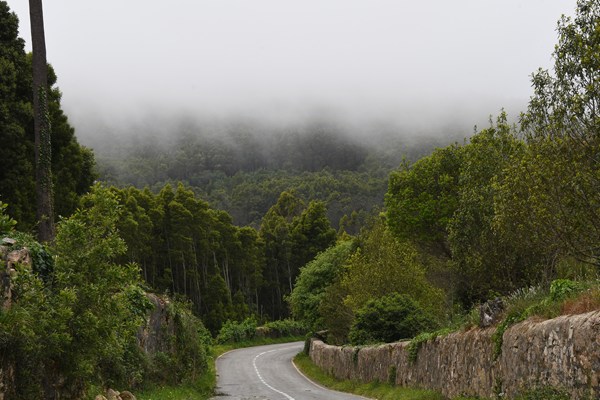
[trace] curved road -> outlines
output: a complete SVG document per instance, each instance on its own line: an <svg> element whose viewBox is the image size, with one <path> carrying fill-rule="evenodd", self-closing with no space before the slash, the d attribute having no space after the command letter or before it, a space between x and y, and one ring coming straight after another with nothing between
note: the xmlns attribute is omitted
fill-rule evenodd
<svg viewBox="0 0 600 400"><path fill-rule="evenodd" d="M236 350L226 353L217 359L217 395L214 400L234 399L239 400L304 400L315 399L344 400L365 399L358 396L329 390L316 385L298 372L292 363L291 359L303 349L304 342L290 343L255 347Z"/></svg>

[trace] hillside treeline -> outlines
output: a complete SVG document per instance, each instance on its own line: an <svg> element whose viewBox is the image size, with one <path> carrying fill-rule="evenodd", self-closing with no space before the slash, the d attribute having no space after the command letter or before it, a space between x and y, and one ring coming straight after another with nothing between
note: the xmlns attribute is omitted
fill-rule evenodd
<svg viewBox="0 0 600 400"><path fill-rule="evenodd" d="M249 227L236 227L228 213L212 208L204 201L196 197L191 190L179 184L176 189L167 184L156 196L149 189L141 190L131 187L124 189L112 188L123 208L123 215L118 224L119 231L127 244L127 261L134 262L140 266L145 281L154 289L184 296L192 300L194 309L213 333L217 332L227 319L240 320L253 315L265 321L289 317L288 307L282 300L291 291L300 267L335 242L336 232L331 228L323 202L313 201L306 204L292 193L284 192L264 217L259 231Z"/></svg>
<svg viewBox="0 0 600 400"><path fill-rule="evenodd" d="M144 126L134 127L132 132L106 134L110 144L98 144L97 157L100 177L103 181L121 187L132 185L139 188L148 187L156 193L168 182L174 186L181 181L214 207L228 212L236 225L259 227L261 219L283 191L293 190L306 201L319 200L326 203L331 222L337 229L340 219L355 212L370 212L374 205L381 205L387 186L387 175L405 159L415 160L426 154L437 145L448 143L451 139L440 137L400 138L381 128L350 133L331 123L315 122L300 126L291 124L276 128L255 123L210 124L206 127L199 123L182 127L174 124L157 124L152 133L144 132Z"/></svg>
<svg viewBox="0 0 600 400"><path fill-rule="evenodd" d="M513 299L522 309L513 310L499 327L498 342L501 346L502 328L542 310L579 286L567 279L588 279L596 282L596 287L583 296L581 310L597 309L600 305L600 291L596 288L600 265L600 122L598 106L600 99L600 61L597 56L600 43L600 8L596 1L579 1L575 18L561 18L558 26L559 42L554 53L554 71L535 71L532 81L534 90L527 112L522 115L518 126L509 125L504 113L464 143L437 149L428 155L391 173L385 200L385 212L350 243L341 243L319 255L301 270L297 283L289 299L294 316L311 324L315 330L328 329L331 341L358 343L392 341L448 326L473 306L500 297Z"/></svg>

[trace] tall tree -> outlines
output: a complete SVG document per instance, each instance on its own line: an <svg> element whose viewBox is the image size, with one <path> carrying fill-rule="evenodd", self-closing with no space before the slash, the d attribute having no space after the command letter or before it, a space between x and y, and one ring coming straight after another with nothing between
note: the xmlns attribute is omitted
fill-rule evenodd
<svg viewBox="0 0 600 400"><path fill-rule="evenodd" d="M33 99L36 167L36 196L39 241L49 241L53 239L55 232L54 223L51 164L51 135L50 118L48 106L47 67L42 0L29 0L33 57L32 67L33 75Z"/></svg>
<svg viewBox="0 0 600 400"><path fill-rule="evenodd" d="M578 0L574 17L562 17L558 24L558 41L553 55L554 65L552 71L540 70L533 74L532 81L534 92L527 111L522 117L522 125L528 146L522 162L513 166L503 187L504 200L498 208L502 211L499 217L504 226L517 227L521 237L533 237L542 242L545 248L554 253L554 259L559 260L564 257L574 257L580 261L595 265L600 268L600 56L600 3L596 0ZM527 218L518 220L517 215Z"/></svg>
<svg viewBox="0 0 600 400"><path fill-rule="evenodd" d="M387 223L392 234L401 240L410 240L427 252L444 257L451 258L451 253L448 241L448 224L458 205L459 176L462 159L462 147L455 144L441 149L436 149L431 155L422 158L411 166L405 164L403 168L390 174L388 191L385 197L385 204L387 208Z"/></svg>

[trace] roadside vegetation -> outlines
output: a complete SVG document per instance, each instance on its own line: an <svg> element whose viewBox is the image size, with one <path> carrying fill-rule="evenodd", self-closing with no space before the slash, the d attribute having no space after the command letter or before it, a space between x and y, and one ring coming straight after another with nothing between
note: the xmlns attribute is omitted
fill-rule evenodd
<svg viewBox="0 0 600 400"><path fill-rule="evenodd" d="M258 327L256 320L250 318L240 322L226 321L216 338L211 342L210 351L208 355L208 366L204 374L195 378L188 379L179 384L158 385L148 388L137 393L137 398L141 400L201 400L211 398L214 394L216 379L215 361L221 355L229 351L241 348L298 341L306 340L306 328L297 322L292 320L274 321Z"/></svg>

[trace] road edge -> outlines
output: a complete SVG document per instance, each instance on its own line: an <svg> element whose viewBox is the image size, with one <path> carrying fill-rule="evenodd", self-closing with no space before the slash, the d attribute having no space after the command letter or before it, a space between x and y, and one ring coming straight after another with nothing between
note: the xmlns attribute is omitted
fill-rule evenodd
<svg viewBox="0 0 600 400"><path fill-rule="evenodd" d="M314 381L304 374L297 366L294 361L295 356L291 358L291 363L295 369L302 377L313 385L321 389L335 392L345 394L350 394L361 398L367 400L378 400L376 399L370 398L358 395L354 393L344 392L326 387L319 384ZM302 351L299 353L298 354L302 353Z"/></svg>

